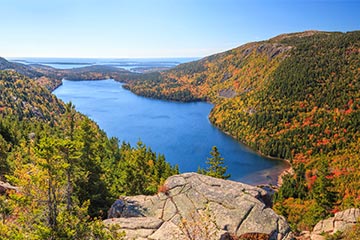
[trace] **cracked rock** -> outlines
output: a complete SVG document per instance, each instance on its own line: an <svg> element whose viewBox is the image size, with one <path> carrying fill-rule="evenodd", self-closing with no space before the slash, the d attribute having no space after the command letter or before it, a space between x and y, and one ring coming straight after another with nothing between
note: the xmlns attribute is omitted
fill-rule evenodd
<svg viewBox="0 0 360 240"><path fill-rule="evenodd" d="M319 221L315 226L311 234L311 239L313 240L318 239L322 239L324 240L325 238L322 234L326 233L331 235L339 231L339 232L343 232L355 225L360 217L360 209L356 208L352 208L344 211L339 212L334 215L336 216L323 220Z"/></svg>
<svg viewBox="0 0 360 240"><path fill-rule="evenodd" d="M285 240L290 239L290 228L285 220L266 205L268 197L266 191L262 189L238 182L214 178L194 173L185 173L168 178L164 184L166 191L153 196L144 196L124 197L121 201L117 200L108 212L117 213L110 217L117 217L105 220L105 224L118 224L121 231L125 231L128 239L156 239L160 240L183 239L223 239L228 235L245 236L249 235L260 236L268 236L268 239ZM117 205L121 209L114 209Z"/></svg>

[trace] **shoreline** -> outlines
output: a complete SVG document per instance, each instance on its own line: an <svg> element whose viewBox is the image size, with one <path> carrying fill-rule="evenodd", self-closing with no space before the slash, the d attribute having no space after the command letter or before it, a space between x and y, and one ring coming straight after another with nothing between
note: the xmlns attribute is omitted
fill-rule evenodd
<svg viewBox="0 0 360 240"><path fill-rule="evenodd" d="M210 114L207 117L210 124L221 132L230 137L240 144L244 146L247 150L264 158L281 162L281 166L277 166L267 169L265 169L259 173L260 172L256 172L244 177L244 179L247 179L254 183L248 183L255 186L267 184L279 188L282 184L282 176L292 172L293 170L291 165L289 161L285 159L278 158L265 155L260 152L253 149L249 146L241 141L237 139L228 132L224 131L212 123L209 118ZM60 83L52 92L62 85L62 80L73 81L87 81L83 79L69 79L63 78ZM125 82L118 81L114 79L110 78L108 79L100 79L86 80L89 81L100 81L107 80L111 79L122 84ZM125 88L124 89L129 91L138 96L149 98L135 93L129 89ZM215 104L209 101L203 100L197 100L196 102L206 102L215 105ZM261 176L259 180L255 177L261 175L262 173L262 178ZM166 101L170 100L156 98L156 99ZM281 169L278 168L281 167Z"/></svg>
<svg viewBox="0 0 360 240"><path fill-rule="evenodd" d="M283 182L282 177L288 174L293 174L294 172L294 170L290 164L289 167L283 171L282 172L278 177L278 182L277 187L280 188L282 186Z"/></svg>
<svg viewBox="0 0 360 240"><path fill-rule="evenodd" d="M276 183L273 182L269 183L261 183L261 182L254 184L249 184L254 186L259 185L269 184L275 186L276 188L280 188L282 184L282 178L284 175L293 173L293 169L291 164L289 160L285 159L283 159L262 154L262 153L253 149L249 146L241 141L240 141L234 137L228 132L222 130L211 122L209 118L210 115L208 115L208 119L212 126L213 126L219 130L223 133L232 138L240 144L244 146L245 148L261 157L271 160L279 161L283 163L286 167L279 171L279 170L275 168L277 167L268 169L271 172L267 172L266 176L265 177L272 181L275 181L272 179L276 179ZM253 174L249 174L248 178L252 179L251 175ZM262 172L266 172L266 168L265 170Z"/></svg>

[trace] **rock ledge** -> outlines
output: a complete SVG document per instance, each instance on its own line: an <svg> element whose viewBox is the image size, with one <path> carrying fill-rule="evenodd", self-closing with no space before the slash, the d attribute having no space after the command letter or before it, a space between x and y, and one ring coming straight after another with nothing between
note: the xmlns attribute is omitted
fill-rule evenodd
<svg viewBox="0 0 360 240"><path fill-rule="evenodd" d="M141 196L125 197L116 201L109 211L109 219L105 220L105 224L119 224L121 229L126 232L127 239L230 239L230 236L260 236L264 239L291 239L289 226L283 217L278 215L268 206L269 200L266 191L243 183L219 179L194 173L186 173L168 178L158 194L153 196Z"/></svg>
<svg viewBox="0 0 360 240"><path fill-rule="evenodd" d="M328 234L331 235L336 233L337 232L343 232L355 225L360 217L360 209L356 208L352 208L344 211L339 212L334 215L336 216L323 220L319 221L315 226L311 234L311 240L325 240L324 234Z"/></svg>

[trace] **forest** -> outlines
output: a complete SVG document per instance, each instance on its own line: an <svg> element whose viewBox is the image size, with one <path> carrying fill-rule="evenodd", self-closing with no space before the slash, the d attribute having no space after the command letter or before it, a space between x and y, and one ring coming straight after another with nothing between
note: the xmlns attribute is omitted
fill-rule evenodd
<svg viewBox="0 0 360 240"><path fill-rule="evenodd" d="M135 147L106 136L95 123L76 111L72 103L64 104L49 92L61 84L59 78L99 79L112 78L125 83L124 87L137 94L147 97L179 101L209 101L215 105L208 118L218 128L265 156L289 160L294 171L283 177L283 184L275 195L273 209L286 217L294 231L309 230L319 220L350 207L360 207L360 31L346 33L309 31L303 33L284 34L265 41L249 43L234 49L175 67L167 71L138 74L133 74L123 70L90 68L67 72L41 66L31 66L17 65L0 58L0 69L15 69L0 72L0 173L1 179L19 187L22 191L11 191L0 197L0 238L36 239L41 238L117 238L116 233L105 229L100 219L104 217L109 206L119 195L156 193L159 185L169 176L178 172L177 167L166 164L165 157L154 152L140 141ZM215 157L221 162L221 157ZM213 174L208 168L208 174Z"/></svg>
<svg viewBox="0 0 360 240"><path fill-rule="evenodd" d="M108 138L104 132L92 121L87 117L77 112L73 103L65 104L59 100L46 89L33 80L12 70L0 71L0 180L16 186L17 190L11 190L0 196L0 239L119 239L123 235L114 229L109 229L104 226L101 220L107 216L107 211L113 202L121 195L154 194L166 178L179 172L177 166L170 166L166 161L164 156L156 153L140 141L134 147L125 142L120 143L117 138Z"/></svg>
<svg viewBox="0 0 360 240"><path fill-rule="evenodd" d="M209 116L210 121L221 130L265 156L289 160L295 172L284 178L284 182L277 195L274 208L288 219L294 230L311 229L318 220L343 209L360 206L360 118L360 31L344 33L332 32L306 31L302 33L284 34L265 41L249 43L226 52L210 56L195 62L182 64L170 70L161 72L155 77L146 74L127 83L125 87L137 94L157 98L179 101L196 101L201 100L210 101L215 105Z"/></svg>

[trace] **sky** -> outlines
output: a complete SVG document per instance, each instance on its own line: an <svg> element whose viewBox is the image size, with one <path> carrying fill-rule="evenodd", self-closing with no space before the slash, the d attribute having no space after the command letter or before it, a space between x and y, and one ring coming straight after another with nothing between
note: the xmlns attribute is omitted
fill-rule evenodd
<svg viewBox="0 0 360 240"><path fill-rule="evenodd" d="M91 58L158 58L181 57L202 57L234 48L248 42L264 40L280 34L308 30L340 31L342 32L360 30L360 0L349 1L345 0L0 0L0 57L68 57Z"/></svg>

